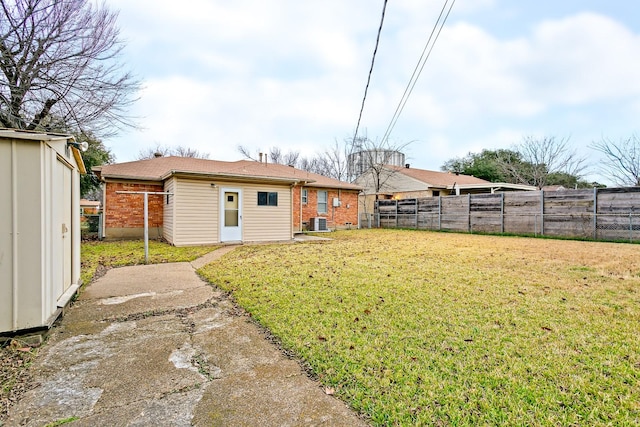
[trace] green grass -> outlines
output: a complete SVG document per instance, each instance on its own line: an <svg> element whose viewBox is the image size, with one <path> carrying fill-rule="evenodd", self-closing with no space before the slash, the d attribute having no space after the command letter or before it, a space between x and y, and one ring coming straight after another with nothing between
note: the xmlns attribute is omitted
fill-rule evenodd
<svg viewBox="0 0 640 427"><path fill-rule="evenodd" d="M99 266L110 267L144 264L144 242L140 240L134 241L90 242L83 242L81 246L81 280L83 284L89 284L94 277ZM149 244L149 264L173 262L186 262L191 261L219 247L220 246L205 246L175 247L166 243L152 240Z"/></svg>
<svg viewBox="0 0 640 427"><path fill-rule="evenodd" d="M637 246L592 242L556 241L522 238L385 230L361 230L332 233L333 241L295 245L245 246L199 271L210 282L233 293L236 301L311 366L320 381L377 425L636 425L640 424L640 258Z"/></svg>

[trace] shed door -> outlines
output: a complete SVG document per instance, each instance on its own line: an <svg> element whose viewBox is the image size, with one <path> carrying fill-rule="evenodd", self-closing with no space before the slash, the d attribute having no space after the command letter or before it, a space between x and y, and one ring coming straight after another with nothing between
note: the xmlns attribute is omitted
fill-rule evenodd
<svg viewBox="0 0 640 427"><path fill-rule="evenodd" d="M220 242L238 241L242 241L242 229L241 190L235 189L221 188L221 203L220 222L221 226L220 237Z"/></svg>
<svg viewBox="0 0 640 427"><path fill-rule="evenodd" d="M63 245L63 292L67 290L71 284L72 256L72 178L72 170L67 166L63 164L63 201L62 205L63 221L61 228Z"/></svg>
<svg viewBox="0 0 640 427"><path fill-rule="evenodd" d="M72 185L71 181L72 173L71 169L62 161L59 158L55 163L53 172L52 189L53 218L52 227L52 246L53 250L52 257L53 268L52 272L53 290L53 296L55 300L61 297L64 292L68 289L71 283L72 253L71 223L72 219L72 205L71 201L72 191Z"/></svg>

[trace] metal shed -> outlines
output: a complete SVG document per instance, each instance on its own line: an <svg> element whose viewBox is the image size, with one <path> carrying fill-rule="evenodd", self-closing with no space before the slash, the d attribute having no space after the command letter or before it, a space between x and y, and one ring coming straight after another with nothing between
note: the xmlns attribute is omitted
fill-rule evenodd
<svg viewBox="0 0 640 427"><path fill-rule="evenodd" d="M86 172L77 144L71 136L4 129L0 129L0 333L12 332L29 329L50 327L79 288L80 266L80 174Z"/></svg>

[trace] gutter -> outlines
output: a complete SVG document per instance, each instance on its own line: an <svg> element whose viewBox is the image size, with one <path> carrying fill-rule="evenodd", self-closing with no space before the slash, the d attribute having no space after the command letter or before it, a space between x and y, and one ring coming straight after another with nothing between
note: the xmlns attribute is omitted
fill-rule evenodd
<svg viewBox="0 0 640 427"><path fill-rule="evenodd" d="M172 176L182 176L199 178L223 180L241 182L253 182L257 181L277 183L283 183L297 185L301 180L297 178L274 177L255 175L242 175L226 173L217 173L197 172L189 171L171 170L160 177L160 180L164 180Z"/></svg>

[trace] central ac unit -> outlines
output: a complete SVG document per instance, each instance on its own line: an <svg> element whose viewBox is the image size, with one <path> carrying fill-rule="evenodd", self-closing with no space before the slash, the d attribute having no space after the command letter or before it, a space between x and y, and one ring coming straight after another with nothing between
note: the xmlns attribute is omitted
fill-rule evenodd
<svg viewBox="0 0 640 427"><path fill-rule="evenodd" d="M313 217L315 218L310 218L309 223L309 231L328 231L327 224L327 220L326 218L318 217Z"/></svg>

